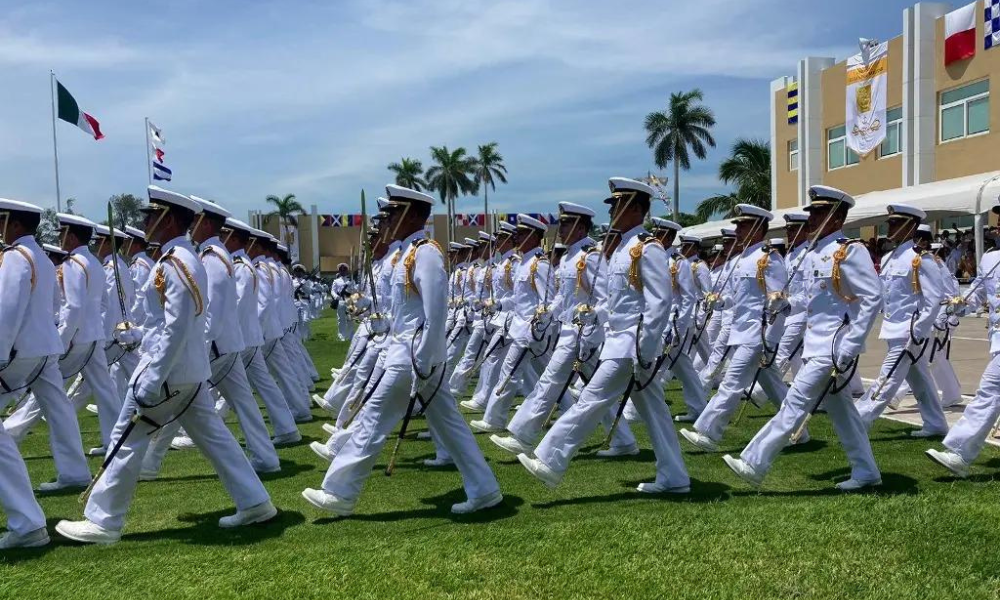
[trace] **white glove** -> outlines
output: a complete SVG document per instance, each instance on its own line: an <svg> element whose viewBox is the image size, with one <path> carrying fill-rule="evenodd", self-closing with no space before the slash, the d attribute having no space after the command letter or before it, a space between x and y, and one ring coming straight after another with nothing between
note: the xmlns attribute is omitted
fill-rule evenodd
<svg viewBox="0 0 1000 600"><path fill-rule="evenodd" d="M593 307L583 304L579 304L574 311L573 324L581 325L586 329L588 329L595 325L597 320L597 314Z"/></svg>
<svg viewBox="0 0 1000 600"><path fill-rule="evenodd" d="M839 351L835 357L835 365L839 371L843 372L849 367L855 356L840 352Z"/></svg>
<svg viewBox="0 0 1000 600"><path fill-rule="evenodd" d="M382 335L388 332L389 328L389 324L384 315L377 313L370 315L368 322L368 327L372 334L377 335Z"/></svg>
<svg viewBox="0 0 1000 600"><path fill-rule="evenodd" d="M120 346L127 350L136 348L141 344L143 337L142 331L130 324L120 323L115 329L113 336L114 341Z"/></svg>

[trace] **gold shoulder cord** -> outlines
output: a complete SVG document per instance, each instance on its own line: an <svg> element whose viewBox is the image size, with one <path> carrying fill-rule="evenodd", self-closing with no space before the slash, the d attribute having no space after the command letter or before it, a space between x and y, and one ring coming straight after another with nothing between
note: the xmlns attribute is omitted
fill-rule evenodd
<svg viewBox="0 0 1000 600"><path fill-rule="evenodd" d="M83 260L74 255L69 255L68 260L79 266L83 271L85 276L85 280L86 286L89 290L89 273Z"/></svg>
<svg viewBox="0 0 1000 600"><path fill-rule="evenodd" d="M56 276L62 295L65 296L65 292L63 270L63 266L61 263L56 269ZM0 262L2 262L2 256L0 256Z"/></svg>
<svg viewBox="0 0 1000 600"><path fill-rule="evenodd" d="M672 263L669 270L671 278L672 286L673 291L679 291L679 284L678 275L680 271L679 263L680 261L680 254L675 254L672 258Z"/></svg>
<svg viewBox="0 0 1000 600"><path fill-rule="evenodd" d="M236 264L240 265L249 270L253 279L253 288L256 293L258 286L258 277L256 271L251 264L241 257L237 257L234 261Z"/></svg>
<svg viewBox="0 0 1000 600"><path fill-rule="evenodd" d="M467 284L467 288L474 293L475 291L475 268L471 266L468 272Z"/></svg>
<svg viewBox="0 0 1000 600"><path fill-rule="evenodd" d="M591 253L595 251L593 248L583 253L576 264L576 281L575 292L583 291L588 294L592 288L592 283L589 287L584 277L588 259Z"/></svg>
<svg viewBox="0 0 1000 600"><path fill-rule="evenodd" d="M404 275L404 290L407 297L411 291L419 297L419 291L417 290L413 281L413 276L416 263L416 251L418 246L414 245L407 254L403 261L405 270Z"/></svg>
<svg viewBox="0 0 1000 600"><path fill-rule="evenodd" d="M393 254L393 255L390 262L392 267L394 268L397 264L399 260L401 253L401 249L397 248Z"/></svg>
<svg viewBox="0 0 1000 600"><path fill-rule="evenodd" d="M9 247L0 254L0 265L2 265L3 259L3 254L10 251L16 251L28 262L31 273L30 278L30 287L31 291L34 291L36 284L36 270L34 262L29 252L17 245Z"/></svg>
<svg viewBox="0 0 1000 600"><path fill-rule="evenodd" d="M154 277L154 285L159 297L161 308L165 306L166 294L165 296L166 284L165 273L162 264L161 264L156 267L156 271Z"/></svg>
<svg viewBox="0 0 1000 600"><path fill-rule="evenodd" d="M213 247L210 246L201 253L201 257L205 257L207 255L211 255L215 257L222 262L225 267L230 278L234 277L233 276L233 268L231 264Z"/></svg>
<svg viewBox="0 0 1000 600"><path fill-rule="evenodd" d="M918 252L911 262L911 281L913 292L920 295L922 292L922 288L920 282L919 273L923 254L922 252Z"/></svg>
<svg viewBox="0 0 1000 600"><path fill-rule="evenodd" d="M757 262L756 280L761 291L765 294L767 294L766 278L766 271L770 263L770 253L765 251L762 257Z"/></svg>
<svg viewBox="0 0 1000 600"><path fill-rule="evenodd" d="M512 272L512 268L513 260L510 258L508 258L504 267L504 279L503 283L507 289L513 289Z"/></svg>
<svg viewBox="0 0 1000 600"><path fill-rule="evenodd" d="M167 256L167 260L175 270L194 300L196 309L196 316L201 315L204 309L204 305L200 291L191 273L180 259L174 256ZM157 287L158 292L160 292L161 304L165 306L165 277L163 277L162 287L162 291ZM161 277L161 272L158 272L157 277Z"/></svg>
<svg viewBox="0 0 1000 600"><path fill-rule="evenodd" d="M267 277L268 282L272 287L274 283L273 273L268 264L264 261L260 261L256 266L256 270L263 270Z"/></svg>
<svg viewBox="0 0 1000 600"><path fill-rule="evenodd" d="M635 245L628 251L631 258L631 263L628 273L628 277L631 284L638 292L642 293L643 287L641 277L641 259L644 246L649 245L662 245L659 241L653 238L642 241Z"/></svg>
<svg viewBox="0 0 1000 600"><path fill-rule="evenodd" d="M835 293L842 298L845 302L850 303L857 300L856 296L845 295L842 291L842 284L841 263L847 258L849 245L857 240L853 240L841 244L833 254L832 275L832 286Z"/></svg>
<svg viewBox="0 0 1000 600"><path fill-rule="evenodd" d="M536 278L538 266L542 259L540 255L536 255L532 260L532 262L529 268L530 274L530 281L532 289L537 295L538 292Z"/></svg>

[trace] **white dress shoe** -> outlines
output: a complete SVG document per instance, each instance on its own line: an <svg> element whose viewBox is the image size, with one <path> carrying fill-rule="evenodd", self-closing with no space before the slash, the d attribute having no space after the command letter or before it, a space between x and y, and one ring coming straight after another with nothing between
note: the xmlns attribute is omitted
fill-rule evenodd
<svg viewBox="0 0 1000 600"><path fill-rule="evenodd" d="M851 478L837 484L836 483L836 488L841 491L855 491L870 487L876 487L882 485L882 479L866 480L860 480Z"/></svg>
<svg viewBox="0 0 1000 600"><path fill-rule="evenodd" d="M334 435L338 430L335 424L329 423L324 423L321 427L322 430L329 435Z"/></svg>
<svg viewBox="0 0 1000 600"><path fill-rule="evenodd" d="M530 456L534 456L532 447L522 442L513 436L501 436L493 433L489 439L496 445L505 450L514 454L524 454Z"/></svg>
<svg viewBox="0 0 1000 600"><path fill-rule="evenodd" d="M88 520L74 521L63 520L58 523L55 528L56 532L66 538L77 542L99 544L112 544L118 542L121 536L121 532L117 530L106 529Z"/></svg>
<svg viewBox="0 0 1000 600"><path fill-rule="evenodd" d="M141 470L139 476L139 481L155 481L158 477L158 471L153 471Z"/></svg>
<svg viewBox="0 0 1000 600"><path fill-rule="evenodd" d="M269 500L262 503L249 508L245 510L238 510L236 514L220 518L219 523L219 528L234 528L254 524L267 522L275 517L279 512Z"/></svg>
<svg viewBox="0 0 1000 600"><path fill-rule="evenodd" d="M291 433L275 436L272 440L273 445L277 446L282 445L291 445L299 442L303 439L300 432L296 431Z"/></svg>
<svg viewBox="0 0 1000 600"><path fill-rule="evenodd" d="M707 436L695 431L686 429L682 429L680 432L683 438L696 447L706 452L718 452L719 448L717 443Z"/></svg>
<svg viewBox="0 0 1000 600"><path fill-rule="evenodd" d="M499 490L491 494L472 499L469 499L464 502L454 504L451 508L452 514L467 514L486 509L496 506L503 501L503 496Z"/></svg>
<svg viewBox="0 0 1000 600"><path fill-rule="evenodd" d="M36 491L41 492L51 492L74 489L84 489L89 485L90 481L74 482L65 482L58 480L54 481L41 483L38 487Z"/></svg>
<svg viewBox="0 0 1000 600"><path fill-rule="evenodd" d="M43 527L22 535L19 535L13 532L7 532L0 537L0 550L18 548L34 548L44 546L50 544L50 538L46 529Z"/></svg>
<svg viewBox="0 0 1000 600"><path fill-rule="evenodd" d="M474 412L484 412L486 407L478 404L471 400L465 400L460 402L460 406L465 409Z"/></svg>
<svg viewBox="0 0 1000 600"><path fill-rule="evenodd" d="M343 499L336 496L323 490L308 488L302 492L302 497L313 506L319 509L341 516L347 516L352 515L356 502Z"/></svg>
<svg viewBox="0 0 1000 600"><path fill-rule="evenodd" d="M313 420L313 416L311 414L307 415L303 415L298 417L294 417L293 419L296 424L302 424L311 422Z"/></svg>
<svg viewBox="0 0 1000 600"><path fill-rule="evenodd" d="M432 435L431 435L430 431L421 431L416 434L416 439L424 441L432 439Z"/></svg>
<svg viewBox="0 0 1000 600"><path fill-rule="evenodd" d="M317 442L314 441L309 444L310 449L318 456L331 463L335 456L335 455L325 443Z"/></svg>
<svg viewBox="0 0 1000 600"><path fill-rule="evenodd" d="M470 422L470 427L475 431L485 433L494 433L504 431L504 427L496 427L491 425L484 420L474 420Z"/></svg>
<svg viewBox="0 0 1000 600"><path fill-rule="evenodd" d="M326 411L331 413L335 412L333 406L328 403L323 396L314 393L311 397L312 399L318 407Z"/></svg>
<svg viewBox="0 0 1000 600"><path fill-rule="evenodd" d="M945 432L932 431L922 428L920 429L911 431L909 435L914 438L922 438L941 437L945 437L947 434L946 430Z"/></svg>
<svg viewBox="0 0 1000 600"><path fill-rule="evenodd" d="M760 387L755 387L755 389L751 392L750 397L750 401L757 409L761 409L767 404L768 400L768 396Z"/></svg>
<svg viewBox="0 0 1000 600"><path fill-rule="evenodd" d="M690 486L679 486L671 487L659 482L652 482L648 483L641 483L637 486L636 490L643 493L652 494L668 493L675 494L686 494L690 492Z"/></svg>
<svg viewBox="0 0 1000 600"><path fill-rule="evenodd" d="M688 423L692 423L697 420L698 416L690 413L686 413L686 414L674 416L674 422Z"/></svg>
<svg viewBox="0 0 1000 600"><path fill-rule="evenodd" d="M196 449L196 445L190 437L184 436L176 436L170 444L171 449L180 451L185 450L191 450Z"/></svg>
<svg viewBox="0 0 1000 600"><path fill-rule="evenodd" d="M520 453L517 457L520 463L533 475L544 483L548 488L555 489L561 481L562 476L551 469L539 459Z"/></svg>
<svg viewBox="0 0 1000 600"><path fill-rule="evenodd" d="M612 447L607 449L601 450L596 453L597 457L610 458L624 456L631 456L638 455L640 451L638 444L632 444L634 445Z"/></svg>
<svg viewBox="0 0 1000 600"><path fill-rule="evenodd" d="M107 450L105 446L99 446L91 448L87 451L88 456L103 456L106 454Z"/></svg>
<svg viewBox="0 0 1000 600"><path fill-rule="evenodd" d="M969 464L964 461L959 455L951 451L940 451L933 449L929 449L924 453L932 460L952 472L956 477L965 478L969 476Z"/></svg>
<svg viewBox="0 0 1000 600"><path fill-rule="evenodd" d="M98 408L96 404L89 404L85 407L87 411L93 414L98 414Z"/></svg>
<svg viewBox="0 0 1000 600"><path fill-rule="evenodd" d="M280 464L272 466L262 465L253 465L253 469L258 475L267 474L271 474L281 472L281 468Z"/></svg>
<svg viewBox="0 0 1000 600"><path fill-rule="evenodd" d="M753 487L759 487L763 481L764 475L759 473L744 461L739 458L735 458L727 454L722 458L728 467L738 476Z"/></svg>
<svg viewBox="0 0 1000 600"><path fill-rule="evenodd" d="M423 461L423 465L429 467L443 467L453 465L455 464L453 459L451 457L439 458L441 457L436 457L432 459L426 459Z"/></svg>

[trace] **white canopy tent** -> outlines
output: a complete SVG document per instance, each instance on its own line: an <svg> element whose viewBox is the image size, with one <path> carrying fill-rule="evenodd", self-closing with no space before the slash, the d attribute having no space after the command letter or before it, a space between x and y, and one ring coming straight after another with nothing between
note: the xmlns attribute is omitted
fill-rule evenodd
<svg viewBox="0 0 1000 600"><path fill-rule="evenodd" d="M975 239L977 258L982 256L984 216L997 202L995 194L985 194L987 187L1000 181L1000 170L985 173L889 190L866 193L855 197L856 205L851 209L844 227L854 228L877 225L884 221L887 215L887 206L891 204L906 204L926 211L928 222L959 216L975 215ZM682 233L710 239L721 237L721 228L731 226L730 220L718 220L687 228ZM785 224L782 217L785 213L801 210L799 207L774 211L775 218L771 225L771 231L783 230Z"/></svg>

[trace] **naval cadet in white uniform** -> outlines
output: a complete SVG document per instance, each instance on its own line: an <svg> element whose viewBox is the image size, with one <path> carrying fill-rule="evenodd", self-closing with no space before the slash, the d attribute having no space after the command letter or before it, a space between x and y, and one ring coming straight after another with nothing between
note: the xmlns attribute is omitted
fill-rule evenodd
<svg viewBox="0 0 1000 600"><path fill-rule="evenodd" d="M389 184L386 189L390 203L387 227L394 228L403 239L402 257L392 277L392 298L393 314L383 376L354 424L350 438L333 460L323 481L322 489L306 489L302 495L309 503L325 511L344 516L352 513L362 488L389 435L400 420L422 408L435 442L443 446L454 461L461 475L468 500L452 506L452 513L467 513L498 505L502 500L499 486L471 432L458 410L445 379L446 355L445 326L448 288L443 253L434 241L427 239L424 228L436 200L430 195Z"/></svg>
<svg viewBox="0 0 1000 600"><path fill-rule="evenodd" d="M30 388L43 399L42 406L47 411L51 428L50 439L58 466L66 472L68 463L74 468L68 475L80 480L90 476L82 453L79 429L72 427L55 428L55 424L76 424L76 419L63 391L56 362L63 349L53 318L56 288L56 269L34 239L41 218L42 208L30 204L0 198L0 240L4 245L0 257L0 288L6 292L0 295L0 410ZM45 517L33 494L27 469L14 441L0 422L0 505L7 516L7 532L0 536L0 550L21 547L39 547L49 543ZM65 433L68 439L55 439Z"/></svg>
<svg viewBox="0 0 1000 600"><path fill-rule="evenodd" d="M562 479L572 458L598 425L610 406L628 399L621 396L631 390L631 398L648 431L656 457L656 477L654 482L639 484L638 491L649 493L688 493L690 483L662 387L654 381L656 358L661 354L671 297L666 255L662 245L643 229L642 224L649 210L653 189L642 182L618 177L608 180L612 195L605 202L610 204L611 230L622 229L621 240L608 261L608 287L606 313L607 331L598 369L570 410L558 419L535 450L534 455L521 454L517 457L525 468L549 487L556 487Z"/></svg>
<svg viewBox="0 0 1000 600"><path fill-rule="evenodd" d="M178 420L211 464L237 506L237 514L220 518L219 527L228 528L268 521L278 514L264 488L239 444L216 412L206 383L212 373L205 333L205 290L208 284L206 272L186 235L201 207L188 197L149 185L149 204L142 209L146 216L145 230L149 239L161 243L163 252L152 273L153 284L146 301L147 322L141 362L129 385L129 392L115 428L108 456L84 511L85 519L80 521L60 521L55 530L65 537L79 542L108 544L118 541L138 482L142 461L152 434L172 420Z"/></svg>
<svg viewBox="0 0 1000 600"><path fill-rule="evenodd" d="M725 454L724 461L742 479L755 487L760 485L777 456L822 401L851 466L851 478L836 485L839 490L850 491L881 484L881 477L873 456L865 425L847 389L853 363L864 350L864 344L882 305L882 287L869 254L859 240L850 240L843 235L842 228L849 209L856 203L850 195L836 188L816 185L809 189L809 230L818 241L802 263L806 293L808 322L804 340L802 368L798 371L778 412L756 435L738 458Z"/></svg>

